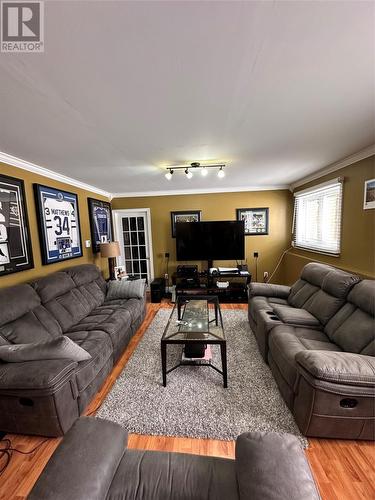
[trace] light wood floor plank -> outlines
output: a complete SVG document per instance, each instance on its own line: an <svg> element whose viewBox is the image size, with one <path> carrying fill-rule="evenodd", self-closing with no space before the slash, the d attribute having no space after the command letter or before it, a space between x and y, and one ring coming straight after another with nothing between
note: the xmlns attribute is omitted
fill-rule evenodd
<svg viewBox="0 0 375 500"><path fill-rule="evenodd" d="M315 478L319 487L323 500L375 500L375 443L368 442L309 439L310 446L306 453ZM0 500L24 500L62 438L47 439L39 437L16 435L8 435L14 447L26 451L31 450L40 443L46 441L33 455L22 455L14 453L8 468L0 478ZM141 435L130 434L129 439L129 448L178 452L234 458L234 442L205 439ZM90 415L95 413L126 364L159 309L172 307L167 300L160 304L148 304L145 320L131 341L128 347L109 375L103 386L86 410L85 414ZM222 309L247 309L247 304L222 304Z"/></svg>

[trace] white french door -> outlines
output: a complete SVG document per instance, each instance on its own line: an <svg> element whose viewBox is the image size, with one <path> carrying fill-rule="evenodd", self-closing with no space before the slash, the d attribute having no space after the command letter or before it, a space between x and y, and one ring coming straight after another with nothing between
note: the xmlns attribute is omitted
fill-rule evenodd
<svg viewBox="0 0 375 500"><path fill-rule="evenodd" d="M146 279L146 283L150 284L154 277L152 250L151 225L150 209L130 209L126 210L114 210L113 213L115 225L115 236L120 245L121 256L117 258L117 265L125 268L128 275Z"/></svg>

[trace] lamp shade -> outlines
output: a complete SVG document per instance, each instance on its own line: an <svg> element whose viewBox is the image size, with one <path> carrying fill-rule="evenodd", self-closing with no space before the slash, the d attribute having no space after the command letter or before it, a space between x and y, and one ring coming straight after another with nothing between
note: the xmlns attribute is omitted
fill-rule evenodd
<svg viewBox="0 0 375 500"><path fill-rule="evenodd" d="M120 256L120 251L119 242L115 241L116 242L104 243L100 244L100 252L102 257L105 258L111 258L115 257Z"/></svg>

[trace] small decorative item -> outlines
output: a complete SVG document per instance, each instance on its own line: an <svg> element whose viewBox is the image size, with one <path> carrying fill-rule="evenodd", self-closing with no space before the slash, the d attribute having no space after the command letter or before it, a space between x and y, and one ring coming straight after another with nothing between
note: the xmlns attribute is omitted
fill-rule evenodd
<svg viewBox="0 0 375 500"><path fill-rule="evenodd" d="M365 181L364 192L364 209L374 209L375 207L375 179L373 179Z"/></svg>
<svg viewBox="0 0 375 500"><path fill-rule="evenodd" d="M33 259L24 189L24 182L16 178L0 175L0 276L26 270L33 268Z"/></svg>
<svg viewBox="0 0 375 500"><path fill-rule="evenodd" d="M88 198L89 215L90 221L91 236L93 244L92 247L94 253L98 253L100 250L100 244L110 242L113 240L113 232L111 208L110 203L92 198Z"/></svg>
<svg viewBox="0 0 375 500"><path fill-rule="evenodd" d="M237 220L243 220L245 223L245 235L268 235L269 231L269 208L242 208L236 210L237 214Z"/></svg>
<svg viewBox="0 0 375 500"><path fill-rule="evenodd" d="M82 248L79 217L78 198L76 194L41 185L34 183L34 188L38 217L42 262L46 265L82 256Z"/></svg>
<svg viewBox="0 0 375 500"><path fill-rule="evenodd" d="M201 217L201 211L185 210L187 211L177 211L171 212L171 217L172 237L175 238L176 236L176 223L179 222L199 222Z"/></svg>
<svg viewBox="0 0 375 500"><path fill-rule="evenodd" d="M110 273L109 279L112 281L117 279L115 270L116 258L121 255L120 250L119 242L115 241L116 242L102 243L100 245L100 251L102 258L108 258L109 268L109 275Z"/></svg>

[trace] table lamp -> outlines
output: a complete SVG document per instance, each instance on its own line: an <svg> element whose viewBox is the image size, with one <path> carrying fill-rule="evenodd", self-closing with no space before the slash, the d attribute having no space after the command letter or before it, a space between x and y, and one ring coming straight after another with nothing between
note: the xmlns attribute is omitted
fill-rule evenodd
<svg viewBox="0 0 375 500"><path fill-rule="evenodd" d="M115 280L115 266L116 260L115 258L121 255L120 252L119 242L115 241L116 242L102 243L100 245L100 253L103 258L108 258L109 266L109 273L110 275L109 280Z"/></svg>

